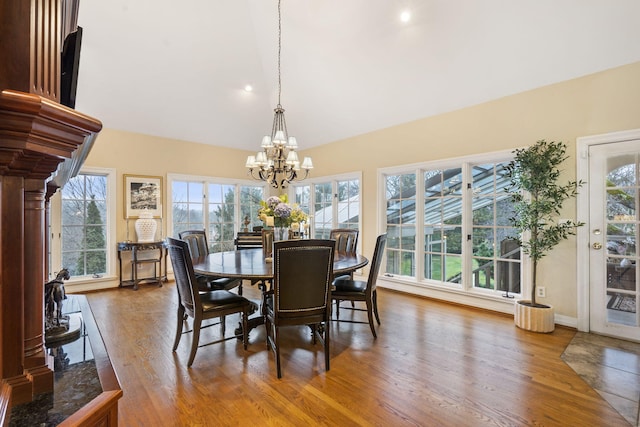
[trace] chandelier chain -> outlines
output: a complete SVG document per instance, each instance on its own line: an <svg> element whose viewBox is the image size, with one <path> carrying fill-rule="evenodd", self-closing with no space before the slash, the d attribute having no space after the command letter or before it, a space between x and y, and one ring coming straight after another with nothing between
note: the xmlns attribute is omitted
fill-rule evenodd
<svg viewBox="0 0 640 427"><path fill-rule="evenodd" d="M279 0L278 3L278 106L281 106L281 37L282 39L281 32L281 0Z"/></svg>

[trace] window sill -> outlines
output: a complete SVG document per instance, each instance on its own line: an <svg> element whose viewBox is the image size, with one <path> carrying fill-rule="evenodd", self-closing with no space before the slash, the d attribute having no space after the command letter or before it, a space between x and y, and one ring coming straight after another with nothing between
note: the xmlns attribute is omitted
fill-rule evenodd
<svg viewBox="0 0 640 427"><path fill-rule="evenodd" d="M64 283L66 293L73 293L91 291L100 290L119 286L119 280L117 276L103 276L98 278L94 278L89 276L85 276L69 280Z"/></svg>
<svg viewBox="0 0 640 427"><path fill-rule="evenodd" d="M465 291L460 288L457 289L440 285L425 283L419 283L414 280L406 279L402 279L394 277L380 276L377 282L377 287L393 290L440 300L508 314L513 314L513 308L514 300L518 298L517 294L514 298L506 298L492 294L490 295L480 291Z"/></svg>

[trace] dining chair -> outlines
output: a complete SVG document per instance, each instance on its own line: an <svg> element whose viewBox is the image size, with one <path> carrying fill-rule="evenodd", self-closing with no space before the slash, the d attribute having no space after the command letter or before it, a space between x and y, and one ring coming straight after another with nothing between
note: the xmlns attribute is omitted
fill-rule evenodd
<svg viewBox="0 0 640 427"><path fill-rule="evenodd" d="M310 325L314 345L319 340L323 343L324 349L326 371L330 370L330 320L331 298L330 294L335 244L333 240L310 239L312 240L291 240L274 242L273 264L274 274L272 289L265 293L264 310L267 335L267 346L275 353L277 377L282 377L279 329L284 326L301 325Z"/></svg>
<svg viewBox="0 0 640 427"><path fill-rule="evenodd" d="M341 253L345 253L356 254L359 231L355 229L339 228L335 229L331 229L329 238L336 241L336 252ZM334 278L334 285L336 280L346 279L353 280L353 271L348 274L338 276ZM350 306L355 307L353 300Z"/></svg>
<svg viewBox="0 0 640 427"><path fill-rule="evenodd" d="M345 300L353 302L366 302L366 309L351 307L344 307L342 308L359 311L366 311L368 316L368 321L374 338L378 338L376 332L373 320L374 314L379 326L380 321L377 304L377 296L376 283L385 248L387 237L386 233L377 237L372 261L367 281L363 281L343 278L333 281L334 289L332 292L332 298L335 302L336 307L335 312L337 317L333 320L354 323L368 323L363 321L340 319L340 305L341 301Z"/></svg>
<svg viewBox="0 0 640 427"><path fill-rule="evenodd" d="M337 228L339 229L331 229L329 238L336 241L336 252L352 253L356 252L357 243L358 239L359 231L355 229Z"/></svg>
<svg viewBox="0 0 640 427"><path fill-rule="evenodd" d="M179 238L187 242L192 259L193 258L209 255L209 250L205 230L186 230L179 233ZM242 280L235 278L213 278L202 275L196 275L200 291L223 290L230 290L238 287L237 293L241 296L243 291L242 286Z"/></svg>
<svg viewBox="0 0 640 427"><path fill-rule="evenodd" d="M339 228L330 230L330 234L329 238L336 241L335 248L336 252L341 253L346 253L355 254L356 252L359 231L354 229ZM335 280L342 279L353 279L353 273L349 274L336 277Z"/></svg>
<svg viewBox="0 0 640 427"><path fill-rule="evenodd" d="M191 367L198 348L232 339L238 338L238 336L225 337L224 330L222 334L222 338L205 344L199 345L200 330L218 323L213 323L202 326L203 320L219 318L222 323L226 315L241 313L242 321L242 338L244 349L247 350L248 336L248 326L247 321L251 304L249 300L237 294L224 290L215 290L207 292L200 292L194 270L188 244L184 241L168 237L166 243L171 261L178 295L177 328L173 348L174 353L179 345L182 334L193 332L191 348L187 366ZM184 327L188 327L187 321L190 316L193 320L191 330L183 331Z"/></svg>

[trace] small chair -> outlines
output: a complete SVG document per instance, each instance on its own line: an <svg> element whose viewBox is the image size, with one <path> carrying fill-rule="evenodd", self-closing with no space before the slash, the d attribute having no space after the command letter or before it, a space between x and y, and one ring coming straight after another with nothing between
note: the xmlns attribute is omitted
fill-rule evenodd
<svg viewBox="0 0 640 427"><path fill-rule="evenodd" d="M319 340L324 344L325 370L330 370L330 297L335 241L331 240L313 240L295 240L279 241L274 243L273 265L274 271L273 288L265 294L264 312L267 335L267 346L275 352L277 377L282 378L280 355L279 328L283 326L298 325L310 325L314 344Z"/></svg>
<svg viewBox="0 0 640 427"><path fill-rule="evenodd" d="M353 323L368 323L363 321L345 320L339 320L340 302L344 300L354 301L364 301L366 304L366 309L354 308L347 307L346 309L361 311L367 311L369 324L374 338L377 338L373 320L374 313L379 326L380 324L377 303L377 298L376 283L386 243L387 235L382 233L377 239L367 282L363 281L348 279L336 279L333 284L335 288L332 292L332 298L336 303L336 321L341 321Z"/></svg>
<svg viewBox="0 0 640 427"><path fill-rule="evenodd" d="M179 238L187 242L191 257L194 258L209 255L209 247L207 241L205 230L187 230L185 231L179 232ZM198 281L199 289L202 291L221 290L230 290L237 287L238 289L237 293L242 296L242 280L235 278L213 278L201 275L195 275Z"/></svg>
<svg viewBox="0 0 640 427"><path fill-rule="evenodd" d="M203 293L199 291L187 242L167 237L166 242L173 269L178 297L177 328L173 348L175 352L183 333L193 332L191 350L187 366L191 366L198 348L204 346L236 338L236 336L224 338L224 331L221 339L205 344L199 345L200 330L203 328L201 321L216 318L224 319L224 316L236 313L242 313L242 337L244 349L247 350L248 334L248 328L247 319L249 315L250 301L241 296L226 290L216 290ZM192 330L183 332L183 326L189 317L193 318ZM213 326L215 324L210 324L203 327Z"/></svg>

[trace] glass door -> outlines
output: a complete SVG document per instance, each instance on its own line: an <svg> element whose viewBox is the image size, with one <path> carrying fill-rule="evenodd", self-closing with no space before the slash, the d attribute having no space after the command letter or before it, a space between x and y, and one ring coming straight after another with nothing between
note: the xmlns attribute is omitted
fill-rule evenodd
<svg viewBox="0 0 640 427"><path fill-rule="evenodd" d="M590 146L589 151L590 245L590 329L595 332L627 339L640 340L640 319L637 307L640 297L638 282L640 263L640 257L637 247L640 219L639 213L640 177L640 140Z"/></svg>

